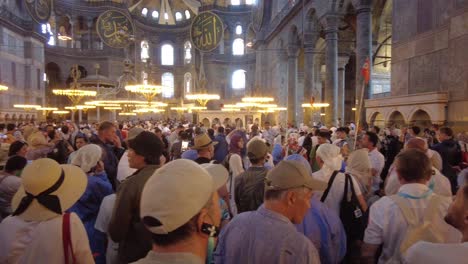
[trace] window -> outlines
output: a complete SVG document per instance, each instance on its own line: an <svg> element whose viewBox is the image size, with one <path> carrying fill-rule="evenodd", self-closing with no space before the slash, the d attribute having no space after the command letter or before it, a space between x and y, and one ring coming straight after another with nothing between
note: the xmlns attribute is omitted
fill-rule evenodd
<svg viewBox="0 0 468 264"><path fill-rule="evenodd" d="M234 40L232 48L233 54L234 55L244 55L244 43L243 39L239 38L238 38Z"/></svg>
<svg viewBox="0 0 468 264"><path fill-rule="evenodd" d="M41 33L49 36L49 39L47 43L48 45L55 46L55 39L51 30L50 22L45 24L41 24Z"/></svg>
<svg viewBox="0 0 468 264"><path fill-rule="evenodd" d="M233 73L232 78L232 89L236 90L240 90L245 89L246 85L246 78L245 71L243 70L237 70Z"/></svg>
<svg viewBox="0 0 468 264"><path fill-rule="evenodd" d="M235 31L237 35L241 35L243 31L242 26L241 25L237 25L235 29Z"/></svg>
<svg viewBox="0 0 468 264"><path fill-rule="evenodd" d="M161 64L164 65L170 65L168 66L174 65L174 50L173 46L169 44L166 44L162 46L161 51Z"/></svg>
<svg viewBox="0 0 468 264"><path fill-rule="evenodd" d="M46 24L42 24L41 27L41 32L44 34L48 33L47 32L47 25Z"/></svg>
<svg viewBox="0 0 468 264"><path fill-rule="evenodd" d="M189 72L184 75L184 89L186 94L187 94L191 93L191 89L192 77L191 72L190 74Z"/></svg>
<svg viewBox="0 0 468 264"><path fill-rule="evenodd" d="M164 19L167 20L169 19L168 13L166 11L164 14Z"/></svg>
<svg viewBox="0 0 468 264"><path fill-rule="evenodd" d="M144 39L141 43L141 55L140 53L141 59L144 63L145 62L149 59L149 45L147 41L145 40Z"/></svg>
<svg viewBox="0 0 468 264"><path fill-rule="evenodd" d="M186 19L190 19L191 17L190 11L189 10L185 10L185 15Z"/></svg>
<svg viewBox="0 0 468 264"><path fill-rule="evenodd" d="M240 5L240 0L231 0L231 5Z"/></svg>
<svg viewBox="0 0 468 264"><path fill-rule="evenodd" d="M167 72L162 75L162 82L161 82L164 87L162 94L163 97L166 98L170 98L174 96L174 75L171 73Z"/></svg>
<svg viewBox="0 0 468 264"><path fill-rule="evenodd" d="M184 45L184 60L185 64L189 64L190 63L192 58L191 49L192 47L190 42L188 41L186 41Z"/></svg>
<svg viewBox="0 0 468 264"><path fill-rule="evenodd" d="M252 5L255 4L255 0L246 0L246 4L248 5Z"/></svg>
<svg viewBox="0 0 468 264"><path fill-rule="evenodd" d="M148 9L147 8L143 8L141 12L142 16L146 17L148 12Z"/></svg>
<svg viewBox="0 0 468 264"><path fill-rule="evenodd" d="M155 19L159 18L159 12L155 10L155 11L152 12L152 17Z"/></svg>
<svg viewBox="0 0 468 264"><path fill-rule="evenodd" d="M43 76L43 81L46 82L47 82L48 78L47 80L47 75L44 71Z"/></svg>
<svg viewBox="0 0 468 264"><path fill-rule="evenodd" d="M175 15L176 21L181 21L183 18L182 14L180 12L176 12Z"/></svg>

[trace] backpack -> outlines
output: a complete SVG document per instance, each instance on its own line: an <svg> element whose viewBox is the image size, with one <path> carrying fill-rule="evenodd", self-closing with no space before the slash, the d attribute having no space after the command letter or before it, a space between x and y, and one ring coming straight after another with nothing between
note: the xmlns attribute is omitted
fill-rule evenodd
<svg viewBox="0 0 468 264"><path fill-rule="evenodd" d="M408 207L406 199L398 195L392 195L388 197L395 202L400 209L402 213L404 218L408 225L408 229L404 238L400 246L400 251L402 255L414 244L419 241L424 241L436 243L442 243L445 241L443 235L438 232L432 225L432 221L437 215L437 211L442 201L443 196L435 194L430 197L424 214L422 223L418 221L415 215L413 210Z"/></svg>
<svg viewBox="0 0 468 264"><path fill-rule="evenodd" d="M345 185L343 199L340 204L340 218L344 227L346 233L348 244L353 241L362 240L366 226L366 218L360 205L355 192L354 185L350 174L345 174ZM328 183L328 186L321 198L321 202L324 202L332 186L334 180L339 172L340 171L334 171ZM351 196L348 195L349 188L351 191Z"/></svg>

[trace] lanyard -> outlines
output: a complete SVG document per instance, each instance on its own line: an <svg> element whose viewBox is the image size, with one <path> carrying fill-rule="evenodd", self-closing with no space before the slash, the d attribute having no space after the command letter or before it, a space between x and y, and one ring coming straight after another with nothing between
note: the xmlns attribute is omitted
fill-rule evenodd
<svg viewBox="0 0 468 264"><path fill-rule="evenodd" d="M420 196L414 196L406 193L400 192L398 192L398 195L404 198L414 199L416 200L420 199L424 199L428 197L428 196L432 194L433 191L430 189L424 193Z"/></svg>

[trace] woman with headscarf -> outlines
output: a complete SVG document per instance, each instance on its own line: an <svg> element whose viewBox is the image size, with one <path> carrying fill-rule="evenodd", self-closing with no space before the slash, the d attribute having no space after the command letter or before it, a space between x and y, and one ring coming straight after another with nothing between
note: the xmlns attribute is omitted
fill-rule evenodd
<svg viewBox="0 0 468 264"><path fill-rule="evenodd" d="M369 158L367 149L359 149L352 152L351 153L348 158L345 173L347 173L354 177L358 182L361 191L364 197L368 198L371 193L372 176L371 173L372 166Z"/></svg>
<svg viewBox="0 0 468 264"><path fill-rule="evenodd" d="M104 197L113 193L112 185L111 185L105 172L103 163L101 159L103 151L98 145L92 144L88 144L79 149L71 162L71 164L78 166L88 175L88 183L85 192L70 210L71 212L75 212L80 218L82 220L89 238L91 250L96 257L96 263L105 263L105 243L106 235L95 229L95 224L101 203Z"/></svg>
<svg viewBox="0 0 468 264"><path fill-rule="evenodd" d="M296 225L297 230L305 235L315 246L319 252L321 263L339 263L344 257L346 253L346 234L344 228L338 215L326 206L324 203L320 202L320 198L315 195L310 199L310 207L301 223ZM309 173L310 177L312 177L312 171L309 163L302 155L294 154L285 158L285 160L293 160L302 163L306 168Z"/></svg>

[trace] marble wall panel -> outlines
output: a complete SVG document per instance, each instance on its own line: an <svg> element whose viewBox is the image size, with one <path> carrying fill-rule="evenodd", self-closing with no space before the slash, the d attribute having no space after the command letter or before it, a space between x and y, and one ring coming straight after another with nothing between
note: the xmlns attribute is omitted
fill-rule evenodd
<svg viewBox="0 0 468 264"><path fill-rule="evenodd" d="M392 63L392 70L391 77L392 75L391 84L391 95L393 96L406 95L408 94L408 88L409 76L408 78L409 70L409 62L408 60L404 60L396 63Z"/></svg>
<svg viewBox="0 0 468 264"><path fill-rule="evenodd" d="M440 52L436 52L420 56L410 59L409 70L409 79L408 94L411 94L427 92L438 91L439 89L439 81L440 83L439 72L440 68L443 67L440 63Z"/></svg>

